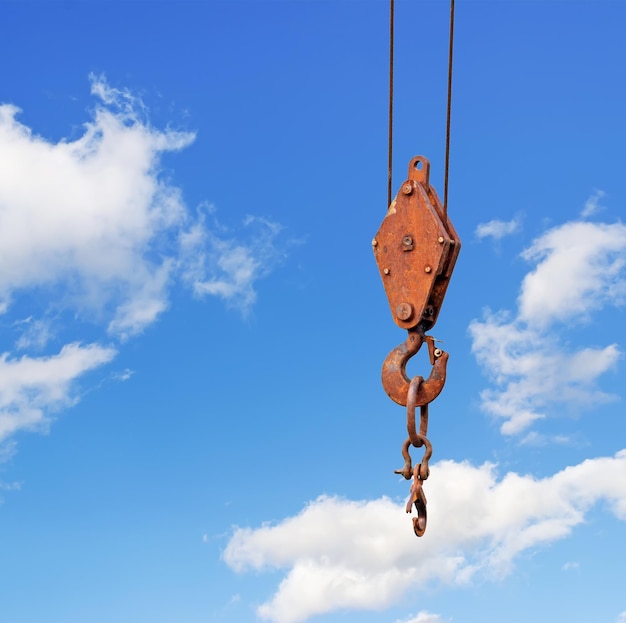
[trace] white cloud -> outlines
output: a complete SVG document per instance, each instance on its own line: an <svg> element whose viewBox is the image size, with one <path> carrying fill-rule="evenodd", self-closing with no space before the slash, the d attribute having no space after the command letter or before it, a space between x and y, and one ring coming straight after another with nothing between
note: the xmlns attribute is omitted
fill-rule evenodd
<svg viewBox="0 0 626 623"><path fill-rule="evenodd" d="M397 620L396 623L444 623L444 622L440 615L436 614L429 613L425 611L420 611L417 615L409 617L408 619Z"/></svg>
<svg viewBox="0 0 626 623"><path fill-rule="evenodd" d="M95 107L93 120L85 124L83 134L74 141L64 140L54 143L34 134L16 119L19 109L9 104L0 105L0 223L0 299L7 305L15 291L43 286L65 286L61 297L67 305L84 313L101 312L108 307L113 317L111 329L115 333L136 332L152 321L165 306L168 263L159 252L169 229L182 226L186 214L179 190L159 178L159 159L164 152L181 150L193 141L194 133L156 130L140 117L138 101L127 92L111 89L103 79L92 77L92 92L104 101Z"/></svg>
<svg viewBox="0 0 626 623"><path fill-rule="evenodd" d="M112 348L107 348L94 344L84 346L76 343L64 346L57 355L35 358L23 356L19 359L10 359L7 352L0 356L0 442L20 430L31 430L46 431L50 420L50 414L61 408L69 406L75 402L76 398L72 391L74 382L86 372L111 361L117 352Z"/></svg>
<svg viewBox="0 0 626 623"><path fill-rule="evenodd" d="M515 218L509 221L504 221L495 219L488 222L477 225L475 232L476 237L480 239L490 237L496 240L499 240L506 236L514 233L518 231L521 225L519 218Z"/></svg>
<svg viewBox="0 0 626 623"><path fill-rule="evenodd" d="M13 491L20 490L22 483L18 482L7 483L0 481L0 491ZM2 501L0 497L0 502Z"/></svg>
<svg viewBox="0 0 626 623"><path fill-rule="evenodd" d="M495 387L481 392L482 406L488 413L504 420L501 430L503 434L518 434L524 431L535 421L546 417L546 408L566 404L578 408L605 403L615 398L597 389L597 381L600 376L615 366L621 354L616 344L600 348L583 348L576 351L566 351L556 337L545 334L503 314L493 314L486 312L482 321L473 321L469 328L472 339L472 349L478 362L493 380Z"/></svg>
<svg viewBox="0 0 626 623"><path fill-rule="evenodd" d="M626 623L626 610L624 611L622 611L618 616L616 623Z"/></svg>
<svg viewBox="0 0 626 623"><path fill-rule="evenodd" d="M129 380L134 374L134 370L127 368L123 370L124 371L114 373L112 376L113 380L114 380L122 382Z"/></svg>
<svg viewBox="0 0 626 623"><path fill-rule="evenodd" d="M13 324L21 329L21 333L19 338L16 343L17 350L25 350L29 349L42 350L52 337L52 332L50 320L45 319L35 320L32 316L24 320Z"/></svg>
<svg viewBox="0 0 626 623"><path fill-rule="evenodd" d="M576 570L580 568L580 563L572 561L568 562L567 562L562 565L562 570L565 571Z"/></svg>
<svg viewBox="0 0 626 623"><path fill-rule="evenodd" d="M593 505L603 501L619 519L626 520L626 449L613 456L590 459L541 480L511 472L498 479L494 465L473 466L466 462L443 461L434 465L428 483L429 526L425 537L419 541L419 556L415 555L415 537L403 504L398 504L386 498L368 501L356 501L324 496L312 502L298 514L274 525L235 529L223 555L225 562L236 571L278 569L288 569L274 595L257 609L258 616L276 623L298 623L316 615L344 609L382 609L401 600L405 594L438 584L454 585L466 583L477 575L500 578L509 573L517 556L527 551L565 537L584 521Z"/></svg>
<svg viewBox="0 0 626 623"><path fill-rule="evenodd" d="M238 307L245 315L256 300L254 285L259 279L266 276L284 258L284 252L276 246L276 239L282 228L279 224L257 217L247 216L243 223L243 228L236 233L229 232L216 224L213 228L206 227L206 214L200 213L198 223L181 237L181 245L186 262L183 267L184 279L189 283L198 296L215 295L221 298L230 306ZM220 231L220 236L216 235L213 230Z"/></svg>
<svg viewBox="0 0 626 623"><path fill-rule="evenodd" d="M581 217L584 218L591 216L599 211L604 207L600 205L600 201L606 194L604 191L596 189L593 193L587 200L581 213Z"/></svg>
<svg viewBox="0 0 626 623"><path fill-rule="evenodd" d="M185 206L180 190L166 181L159 167L163 153L182 150L194 141L195 133L153 128L145 118L145 106L127 90L111 88L103 77L92 76L92 94L99 99L90 122L85 124L83 134L76 139L53 142L36 135L17 120L19 110L11 104L0 105L0 243L0 303L5 311L17 291L45 286L60 303L90 318L106 319L110 333L124 338L137 333L153 322L168 307L168 290L172 280L186 274L193 262L195 292L216 295L247 312L255 297L254 283L273 269L278 252L274 244L279 225L250 216L244 224L247 236L236 232L225 238L207 228L203 219L194 219Z"/></svg>
<svg viewBox="0 0 626 623"><path fill-rule="evenodd" d="M3 443L0 447L0 464L5 463L11 460L17 451L17 442L13 440Z"/></svg>
<svg viewBox="0 0 626 623"><path fill-rule="evenodd" d="M591 312L599 309L606 304L622 304L626 293L626 282L624 278L624 269L626 262L626 226L620 223L609 224L573 221L548 231L534 241L522 254L523 259L537 263L537 267L524 278L518 303L520 319L530 324L543 328L556 321L577 320L587 320Z"/></svg>
<svg viewBox="0 0 626 623"><path fill-rule="evenodd" d="M574 438L566 435L548 435L540 434L535 431L529 431L520 441L520 445L534 446L536 447L545 446L551 444L568 445L574 442ZM609 395L608 400L612 399Z"/></svg>
<svg viewBox="0 0 626 623"><path fill-rule="evenodd" d="M219 296L246 314L256 299L255 283L273 269L282 255L275 242L281 226L257 217L246 217L241 231L226 231L215 224L210 229L202 216L196 217L186 208L181 191L164 176L160 163L164 153L180 151L196 140L193 132L154 128L148 120L146 106L128 90L112 88L103 76L91 76L91 94L97 99L91 117L77 138L49 141L18 121L19 109L11 104L0 104L0 314L10 314L14 302L26 294L42 308L42 318L31 316L10 325L17 334L16 348L29 354L17 360L6 352L0 359L0 440L20 430L46 430L52 412L76 402L75 381L85 372L112 360L116 350L95 343L81 347L79 337L52 356L45 348L60 333L54 325L62 323L65 312L100 329L106 327L109 339L126 340L154 322L168 307L169 291L176 279L191 285L196 294ZM34 358L31 351L46 353ZM129 378L128 371L118 378Z"/></svg>
<svg viewBox="0 0 626 623"><path fill-rule="evenodd" d="M626 227L619 223L611 224L580 222L570 222L547 232L534 241L521 255L537 266L523 278L516 317L507 312L492 313L487 310L482 320L474 320L469 327L473 351L478 361L493 381L494 387L481 392L482 405L487 412L504 420L501 430L504 434L518 434L529 428L534 421L544 418L551 407L564 404L573 409L606 402L615 398L599 390L596 383L602 375L616 366L621 353L617 344L600 347L565 348L557 330L559 323L589 322L591 313L608 304L621 305L626 291L624 269L626 258Z"/></svg>

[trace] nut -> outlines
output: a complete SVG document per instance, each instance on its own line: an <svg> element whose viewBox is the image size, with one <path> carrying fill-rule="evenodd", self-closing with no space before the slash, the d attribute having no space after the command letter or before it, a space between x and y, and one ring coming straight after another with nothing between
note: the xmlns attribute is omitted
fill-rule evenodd
<svg viewBox="0 0 626 623"><path fill-rule="evenodd" d="M405 321L410 319L413 314L413 306L408 303L402 303L397 306L396 312L396 316L401 320Z"/></svg>

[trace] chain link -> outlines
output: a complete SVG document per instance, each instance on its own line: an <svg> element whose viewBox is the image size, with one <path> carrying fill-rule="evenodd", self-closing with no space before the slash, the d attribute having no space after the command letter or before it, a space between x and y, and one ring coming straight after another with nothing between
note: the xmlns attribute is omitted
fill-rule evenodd
<svg viewBox="0 0 626 623"><path fill-rule="evenodd" d="M407 394L407 425L408 437L404 442L402 448L402 455L405 461L403 468L394 472L401 475L407 480L413 480L408 501L406 507L406 512L411 513L414 505L418 516L413 518L413 525L416 536L421 537L425 533L427 521L427 512L426 508L427 500L423 488L424 481L428 479L430 473L429 462L433 452L432 445L427 436L428 432L428 402L418 405L419 388L425 380L420 376L416 376L411 379ZM419 448L424 447L424 454L421 462L413 467L412 460L409 450L411 446ZM419 433L416 427L416 411L420 406ZM443 351L437 348L433 360L443 355ZM432 341L429 337L429 346Z"/></svg>

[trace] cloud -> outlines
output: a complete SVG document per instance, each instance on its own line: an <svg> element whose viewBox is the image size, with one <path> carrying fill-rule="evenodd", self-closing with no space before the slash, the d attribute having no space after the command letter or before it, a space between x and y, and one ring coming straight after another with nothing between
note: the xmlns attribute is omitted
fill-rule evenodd
<svg viewBox="0 0 626 623"><path fill-rule="evenodd" d="M110 329L115 334L134 334L153 321L166 306L166 288L171 264L163 250L169 230L183 225L186 213L179 190L161 179L158 162L164 152L181 150L194 140L194 133L155 129L142 119L138 100L129 93L110 88L103 77L92 77L92 93L101 99L80 137L72 141L64 140L54 143L36 135L16 119L19 109L9 104L0 105L0 164L3 174L0 178L0 299L8 306L15 291L40 287L63 286L64 304L85 314L100 313L107 309L112 317Z"/></svg>
<svg viewBox="0 0 626 623"><path fill-rule="evenodd" d="M519 218L515 218L509 221L493 220L477 225L475 232L476 237L480 239L490 237L495 240L499 240L506 236L514 233L518 231L521 225Z"/></svg>
<svg viewBox="0 0 626 623"><path fill-rule="evenodd" d="M75 381L86 372L111 361L117 353L115 349L94 344L84 345L76 343L64 346L58 354L44 357L32 358L25 355L18 359L10 359L7 352L0 356L0 442L20 430L29 430L46 431L50 421L50 414L64 407L72 405L76 400L76 395L72 392Z"/></svg>
<svg viewBox="0 0 626 623"><path fill-rule="evenodd" d="M127 368L122 371L114 373L112 376L112 380L123 382L129 380L134 374L134 370Z"/></svg>
<svg viewBox="0 0 626 623"><path fill-rule="evenodd" d="M607 304L622 305L626 291L626 282L624 278L624 269L626 262L626 226L619 222L611 224L574 221L550 230L535 240L522 254L523 259L537 263L537 267L524 278L518 303L520 319L532 325L544 328L556 321L589 320L590 314Z"/></svg>
<svg viewBox="0 0 626 623"><path fill-rule="evenodd" d="M408 619L398 620L397 619L396 623L444 623L444 621L439 614L435 614L429 613L425 611L420 611L417 615L409 617Z"/></svg>
<svg viewBox="0 0 626 623"><path fill-rule="evenodd" d="M600 205L600 201L606 194L604 191L596 189L593 193L587 200L581 213L581 217L584 218L591 216L599 211L604 207Z"/></svg>
<svg viewBox="0 0 626 623"><path fill-rule="evenodd" d="M17 442L13 440L0 444L0 464L5 463L11 460L17 451Z"/></svg>
<svg viewBox="0 0 626 623"><path fill-rule="evenodd" d="M110 335L126 338L148 327L168 307L168 291L173 280L187 277L192 263L195 269L193 287L197 293L218 295L246 312L255 299L254 283L272 270L280 253L274 244L281 226L251 215L243 224L247 237L235 232L226 238L207 228L204 218L194 218L185 205L180 189L169 183L160 169L162 154L183 150L195 140L195 132L157 129L148 123L145 105L128 90L111 88L103 76L91 76L91 92L97 99L92 120L84 124L83 134L74 140L48 141L17 121L19 109L10 104L0 105L0 244L0 304L6 312L16 291L45 287L57 302L86 316L106 320Z"/></svg>
<svg viewBox="0 0 626 623"><path fill-rule="evenodd" d="M51 414L75 403L78 398L77 382L86 372L112 361L117 349L99 344L93 337L94 330L104 332L100 342L124 341L146 329L168 308L171 287L177 282L189 285L198 296L215 295L246 315L255 301L257 280L267 276L285 255L278 243L281 226L259 216L247 216L239 230L227 230L214 219L210 226L203 211L193 214L185 204L182 193L163 172L161 162L165 153L182 151L195 140L195 132L156 128L149 122L147 108L130 90L111 87L104 76L91 76L91 93L96 100L90 120L84 124L77 138L52 141L40 136L18 120L20 110L12 104L0 104L0 312L6 316L26 303L39 307L40 318L31 309L28 318L7 323L17 335L15 348L25 354L18 360L7 351L0 360L0 441L21 430L47 430ZM87 322L91 344L82 345L81 336L71 336L67 345L50 353L50 344L69 331L80 331ZM67 317L80 320L61 330L59 326ZM129 370L117 378L129 378Z"/></svg>
<svg viewBox="0 0 626 623"><path fill-rule="evenodd" d="M18 482L7 483L0 481L0 491L13 491L20 490L22 483ZM0 503L2 501L1 497L0 499Z"/></svg>
<svg viewBox="0 0 626 623"><path fill-rule="evenodd" d="M38 350L42 350L47 344L52 337L51 321L44 319L36 320L31 316L24 320L13 324L21 329L21 334L16 343L17 350L26 350L31 349Z"/></svg>
<svg viewBox="0 0 626 623"><path fill-rule="evenodd" d="M597 388L598 378L615 367L622 353L616 343L601 347L565 347L558 330L565 324L588 323L595 312L607 305L622 305L626 291L624 272L626 256L626 227L620 223L609 224L574 221L554 228L539 237L522 253L522 257L536 265L523 279L518 300L518 313L514 316L508 311L493 312L486 310L482 320L473 320L469 327L473 353L495 386L481 393L482 406L489 413L504 420L500 431L505 434L519 434L527 430L535 421L546 417L548 410L558 405L579 409L595 404L601 404L616 398ZM528 443L537 439L528 437Z"/></svg>
<svg viewBox="0 0 626 623"><path fill-rule="evenodd" d="M616 623L626 623L626 610L624 611L622 611L618 616L616 620Z"/></svg>
<svg viewBox="0 0 626 623"><path fill-rule="evenodd" d="M213 228L206 227L207 214L200 212L197 224L181 236L181 246L185 260L183 267L183 277L191 286L195 294L201 297L212 295L220 297L231 307L237 307L246 315L256 300L256 293L254 285L258 280L268 275L284 258L285 252L275 244L282 229L280 225L267 219L248 215L244 220L242 229L235 234L226 230L216 222ZM219 237L213 232L220 231Z"/></svg>
<svg viewBox="0 0 626 623"><path fill-rule="evenodd" d="M622 353L615 343L603 348L582 348L577 351L564 349L557 337L544 334L504 314L493 314L487 311L482 321L473 321L469 328L472 339L472 349L478 362L491 378L496 387L481 391L482 408L488 413L505 420L501 428L503 434L511 435L523 432L535 421L546 417L546 409L558 405L572 405L579 409L608 402L616 398L597 389L597 381L600 376L615 366Z"/></svg>
<svg viewBox="0 0 626 623"><path fill-rule="evenodd" d="M512 570L516 558L525 552L566 537L577 526L583 523L593 505L603 502L620 520L626 520L626 449L613 456L590 459L541 479L511 471L499 479L495 465L473 466L467 462L444 461L434 465L428 483L429 530L420 542L420 556L415 556L415 536L403 506L385 498L358 502L324 495L307 505L298 515L258 528L236 528L224 550L223 559L234 571L286 569L286 574L272 596L256 610L259 616L274 623L298 623L316 615L347 609L379 610L400 601L410 589L411 593L438 585L461 585L480 575L483 579L502 578Z"/></svg>

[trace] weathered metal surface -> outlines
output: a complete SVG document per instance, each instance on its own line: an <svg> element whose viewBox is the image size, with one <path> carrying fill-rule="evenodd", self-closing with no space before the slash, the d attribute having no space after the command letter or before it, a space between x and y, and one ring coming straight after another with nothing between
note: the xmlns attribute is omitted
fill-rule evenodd
<svg viewBox="0 0 626 623"><path fill-rule="evenodd" d="M406 512L411 513L414 505L418 516L413 519L413 525L416 536L421 537L425 533L427 521L426 498L423 488L423 482L428 479L430 473L429 464L433 452L432 445L427 437L428 421L428 404L420 405L420 421L419 434L416 429L415 415L419 388L422 383L422 377L416 376L411 381L407 401L407 428L409 436L402 445L402 455L405 461L403 468L394 472L401 475L408 480L413 479L409 497L406 507ZM413 467L409 450L411 446L426 448L421 462Z"/></svg>
<svg viewBox="0 0 626 623"><path fill-rule="evenodd" d="M409 330L421 324L424 330L428 330L435 324L460 248L460 242L455 230L447 217L436 193L429 183L430 163L424 156L416 156L410 160L408 179L403 185L391 204L378 232L373 240L373 249L394 320L399 327Z"/></svg>
<svg viewBox="0 0 626 623"><path fill-rule="evenodd" d="M449 356L447 352L433 348L433 340L422 333L412 330L409 334L407 340L391 351L385 360L382 369L382 384L389 397L398 404L403 406L407 405L407 395L411 381L406 373L406 367L408 360L418 352L424 341L428 341L430 352L432 349L431 361L433 365L429 377L420 384L418 394L418 405L427 404L436 398L441 392L444 386L446 378L446 369ZM436 358L433 352L438 352Z"/></svg>
<svg viewBox="0 0 626 623"><path fill-rule="evenodd" d="M432 445L427 437L428 427L429 405L441 392L445 384L449 354L436 347L434 338L425 334L436 322L461 246L458 236L429 181L430 162L422 156L416 156L409 162L409 177L391 204L380 228L372 242L374 253L395 323L408 331L407 339L389 353L383 365L382 374L383 387L393 401L407 407L407 438L402 447L402 455L405 461L404 467L396 472L408 480L413 480L406 510L410 514L414 505L418 516L413 518L414 533L420 538L425 533L427 520L426 502L423 483L429 476L429 461L432 455ZM416 376L410 380L406 373L406 364L420 349L425 341L428 345L429 357L432 368L428 377ZM421 462L413 467L409 450L411 446L424 448L424 455ZM417 430L416 407L420 407L419 430Z"/></svg>
<svg viewBox="0 0 626 623"><path fill-rule="evenodd" d="M411 513L414 504L418 516L413 518L413 525L414 531L417 537L423 536L426 530L427 522L427 510L426 506L427 502L423 487L423 479L420 474L421 465L417 465L414 469L413 476L413 482L411 487L409 499L407 503L406 512Z"/></svg>

